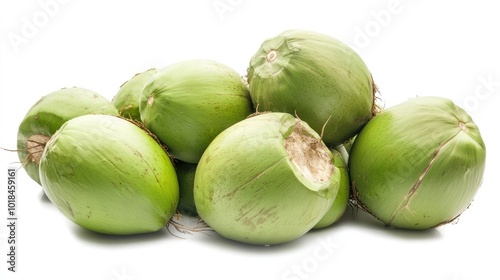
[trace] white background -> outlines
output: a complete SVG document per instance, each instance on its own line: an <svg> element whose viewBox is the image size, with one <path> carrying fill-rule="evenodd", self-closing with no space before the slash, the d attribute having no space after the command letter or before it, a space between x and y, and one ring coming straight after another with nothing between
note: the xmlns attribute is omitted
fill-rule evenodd
<svg viewBox="0 0 500 280"><path fill-rule="evenodd" d="M7 272L7 242L6 169L12 163L18 161L17 154L1 151L0 174L1 190L0 263L1 279L85 279L102 280L193 279L430 279L442 280L500 279L498 260L500 248L497 220L498 210L499 182L498 115L500 88L500 43L498 39L500 20L496 1L418 1L402 0L354 1L260 1L233 0L175 1L110 1L2 0L0 6L0 109L1 113L0 148L15 148L17 128L27 110L42 96L63 87L77 86L89 88L111 99L121 84L135 74L152 67L160 68L180 60L198 58L217 60L244 74L250 59L265 39L291 28L309 29L331 35L354 47L369 66L387 107L418 95L437 95L450 98L467 110L480 128L487 147L487 166L483 184L470 208L460 218L458 223L423 232L387 229L369 217L349 211L339 224L327 229L310 233L296 241L279 246L259 247L231 242L215 235L182 235L185 239L173 237L163 230L155 234L127 237L111 237L92 234L71 223L44 198L42 189L21 170L18 176L17 273Z"/></svg>

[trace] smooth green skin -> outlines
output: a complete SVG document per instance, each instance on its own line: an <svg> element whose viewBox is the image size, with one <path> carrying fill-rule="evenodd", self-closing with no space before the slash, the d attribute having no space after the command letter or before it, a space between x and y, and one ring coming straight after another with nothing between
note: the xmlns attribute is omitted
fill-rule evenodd
<svg viewBox="0 0 500 280"><path fill-rule="evenodd" d="M173 164L161 146L143 130L126 120L118 117L103 115L87 115L75 118L65 123L46 145L40 164L40 174L42 185L48 197L68 219L89 230L106 234L123 235L153 232L163 228L173 215L177 206L179 198L178 182Z"/></svg>
<svg viewBox="0 0 500 280"><path fill-rule="evenodd" d="M195 164L183 162L178 162L175 166L178 180L179 184L179 189L180 193L178 209L181 213L193 216L197 216L198 215L195 204L193 191L194 187L194 181L196 170L197 165Z"/></svg>
<svg viewBox="0 0 500 280"><path fill-rule="evenodd" d="M339 152L333 149L330 149L333 155L333 163L338 169L340 173L340 180L339 189L336 197L331 207L325 215L321 219L312 229L319 229L327 227L333 224L339 220L343 215L346 211L349 200L350 188L350 183L349 174L346 163Z"/></svg>
<svg viewBox="0 0 500 280"><path fill-rule="evenodd" d="M129 80L122 85L114 97L112 101L113 105L117 108L121 116L138 121L141 121L140 115L139 104L140 96L144 87L149 80L158 70L154 68L137 74Z"/></svg>
<svg viewBox="0 0 500 280"><path fill-rule="evenodd" d="M101 114L118 115L118 112L109 100L90 90L76 87L64 88L53 92L43 97L35 104L30 108L18 128L17 142L18 156L24 168L29 176L40 185L39 170L39 163L30 159L27 148L28 140L32 135L44 135L50 137L67 121L76 117L89 114Z"/></svg>
<svg viewBox="0 0 500 280"><path fill-rule="evenodd" d="M233 124L244 119L253 112L252 105L247 88L239 74L230 68L218 62L207 60L187 60L166 67L157 72L154 76L146 85L141 95L140 108L142 122L169 148L169 153L181 161L192 163L197 163L205 149L218 134Z"/></svg>
<svg viewBox="0 0 500 280"><path fill-rule="evenodd" d="M326 122L322 140L329 146L336 146L346 141L357 133L372 117L372 113L374 89L371 74L362 59L351 48L339 41L329 36L309 31L293 30L288 30L271 39L266 40L255 55L251 58L248 76L251 97L255 107L260 111L267 111L286 112L297 116L309 124L314 130L320 134ZM276 59L270 63L267 58L268 54L274 50L278 53Z"/></svg>
<svg viewBox="0 0 500 280"><path fill-rule="evenodd" d="M390 227L411 229L427 229L449 222L458 216L469 206L481 184L485 166L486 149L478 128L468 114L449 99L431 96L414 98L386 110L378 115L367 124L355 140L350 154L349 167L354 194L367 211Z"/></svg>
<svg viewBox="0 0 500 280"><path fill-rule="evenodd" d="M267 245L288 242L298 238L310 230L325 214L331 206L338 192L341 173L335 167L333 174L327 182L312 181L304 177L289 157L285 148L285 140L292 132L296 120L292 115L281 113L268 113L246 119L230 127L217 136L204 153L198 165L195 176L194 195L196 207L201 218L220 235L229 239L251 244ZM319 137L305 122L299 122L307 128L308 134L319 140Z"/></svg>

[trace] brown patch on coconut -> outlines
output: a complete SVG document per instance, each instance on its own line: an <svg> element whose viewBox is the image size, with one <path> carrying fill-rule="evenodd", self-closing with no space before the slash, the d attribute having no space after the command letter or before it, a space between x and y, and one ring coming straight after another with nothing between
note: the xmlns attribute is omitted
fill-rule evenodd
<svg viewBox="0 0 500 280"><path fill-rule="evenodd" d="M22 151L26 153L26 155L21 163L22 168L23 167L31 163L32 163L38 166L40 162L44 149L47 143L52 137L41 134L33 135L29 137L26 141L25 148L21 149L12 149L0 148L0 150L5 150L5 151L18 153Z"/></svg>
<svg viewBox="0 0 500 280"><path fill-rule="evenodd" d="M296 119L292 133L285 140L285 148L291 160L306 179L315 182L325 182L329 180L334 171L334 167L329 150L324 143L311 135L299 119Z"/></svg>
<svg viewBox="0 0 500 280"><path fill-rule="evenodd" d="M35 135L31 135L28 139L26 144L26 148L27 154L26 161L29 162L36 163L34 164L39 165L46 143L50 140L50 137L45 135L39 134Z"/></svg>
<svg viewBox="0 0 500 280"><path fill-rule="evenodd" d="M383 106L381 97L380 96L380 92L378 87L374 81L373 78L372 74L371 76L372 88L372 96L373 100L372 107L372 118L379 114L379 113L383 111L384 106Z"/></svg>

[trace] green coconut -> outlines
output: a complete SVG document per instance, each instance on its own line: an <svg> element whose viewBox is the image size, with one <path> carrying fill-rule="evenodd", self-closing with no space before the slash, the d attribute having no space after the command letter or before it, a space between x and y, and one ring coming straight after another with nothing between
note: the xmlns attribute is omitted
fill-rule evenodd
<svg viewBox="0 0 500 280"><path fill-rule="evenodd" d="M194 198L193 190L194 188L194 181L197 164L182 162L178 162L175 166L178 180L179 184L179 192L180 194L179 199L178 210L183 214L191 215L192 216L196 216L197 214Z"/></svg>
<svg viewBox="0 0 500 280"><path fill-rule="evenodd" d="M40 176L42 185L48 197L68 219L84 228L99 233L120 235L144 233L157 231L166 225L175 212L179 198L178 183L174 167L169 157L160 144L155 141L147 132L127 120L118 117L106 115L86 115L69 120L52 137L45 147L40 163Z"/></svg>
<svg viewBox="0 0 500 280"><path fill-rule="evenodd" d="M118 115L117 110L110 101L93 91L84 88L72 87L55 91L43 97L35 104L31 107L18 127L17 144L18 157L27 173L33 180L40 184L39 171L39 162L45 145L52 135L67 121L78 116L90 114L101 114Z"/></svg>
<svg viewBox="0 0 500 280"><path fill-rule="evenodd" d="M333 155L333 163L338 169L340 173L340 180L339 189L336 197L331 207L328 211L323 217L312 229L318 229L327 227L335 223L342 217L346 210L348 205L350 192L350 183L349 174L345 160L338 151L334 149L330 149Z"/></svg>
<svg viewBox="0 0 500 280"><path fill-rule="evenodd" d="M230 127L217 136L204 153L197 167L194 184L194 200L199 215L211 228L224 237L245 243L267 245L288 242L298 238L313 228L331 207L339 189L340 171L334 166L331 152L321 140L319 135L304 122L287 113L266 113L246 119Z"/></svg>
<svg viewBox="0 0 500 280"><path fill-rule="evenodd" d="M288 30L275 37L265 41L251 59L248 71L248 80L251 97L255 107L260 111L267 111L286 112L299 117L306 122L317 132L323 135L323 141L330 146L335 146L343 143L356 134L372 117L376 110L374 95L376 90L371 74L361 57L352 49L340 41L327 35L309 31L295 30Z"/></svg>
<svg viewBox="0 0 500 280"><path fill-rule="evenodd" d="M413 229L426 229L435 227L452 221L468 208L481 184L485 166L486 149L478 128L469 115L449 99L429 96L414 98L386 110L375 117L367 124L356 138L350 154L349 165L353 194L361 207L390 227Z"/></svg>
<svg viewBox="0 0 500 280"><path fill-rule="evenodd" d="M117 108L121 116L138 121L142 120L140 117L139 102L140 96L145 85L149 80L157 71L157 69L153 68L146 71L137 74L122 85L112 100L113 105Z"/></svg>
<svg viewBox="0 0 500 280"><path fill-rule="evenodd" d="M169 149L169 153L179 160L190 163L197 163L205 149L216 136L225 129L235 123L244 119L253 112L252 105L246 85L238 73L232 69L218 62L207 60L187 60L166 67L158 71L146 85L143 90L140 101L140 112L142 121Z"/></svg>

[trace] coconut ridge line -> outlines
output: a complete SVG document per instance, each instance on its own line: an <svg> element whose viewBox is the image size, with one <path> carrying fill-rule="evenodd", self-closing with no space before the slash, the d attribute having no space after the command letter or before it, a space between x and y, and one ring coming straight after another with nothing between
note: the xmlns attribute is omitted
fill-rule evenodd
<svg viewBox="0 0 500 280"><path fill-rule="evenodd" d="M358 207L380 220L388 226L418 229L432 228L452 221L466 210L478 189L484 170L484 145L477 128L464 111L450 100L444 98L428 96L414 98L388 109L373 119L361 132L354 143L350 161L352 195ZM402 146L407 148L399 153L391 153L392 149ZM386 131L385 136L378 134L376 129ZM390 155L383 163L379 160ZM387 140L389 144L383 145ZM378 176L368 174L380 174Z"/></svg>
<svg viewBox="0 0 500 280"><path fill-rule="evenodd" d="M388 223L389 227L396 217L400 214L403 209L406 209L411 212L411 210L409 206L414 195L422 182L424 178L428 173L439 154L442 148L448 144L453 138L452 138L439 146L427 165L425 167L421 174L417 179L408 193L403 199L400 204L395 210L391 218Z"/></svg>
<svg viewBox="0 0 500 280"><path fill-rule="evenodd" d="M459 125L460 129L456 134L452 136L438 147L437 147L436 151L423 170L421 174L417 179L408 193L403 199L400 205L396 208L392 217L389 221L388 225L390 226L395 218L405 209L411 212L411 210L409 206L414 195L427 174L428 174L433 165L433 164L438 157L443 148L444 148L454 140L460 133L464 131L460 124L462 124L462 121L459 121ZM449 222L453 222L454 218L448 221ZM445 222L437 224L441 225Z"/></svg>

